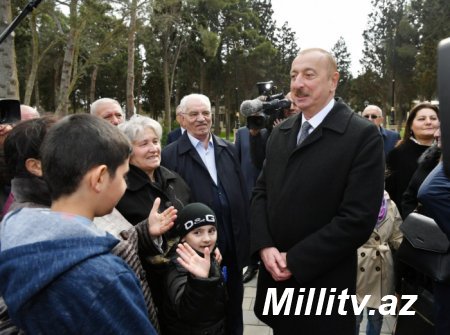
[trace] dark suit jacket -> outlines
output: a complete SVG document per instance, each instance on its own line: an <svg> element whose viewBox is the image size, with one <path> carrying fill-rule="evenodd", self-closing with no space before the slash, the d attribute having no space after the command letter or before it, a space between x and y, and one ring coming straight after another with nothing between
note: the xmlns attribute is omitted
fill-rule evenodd
<svg viewBox="0 0 450 335"><path fill-rule="evenodd" d="M255 165L252 161L251 157L250 146L250 133L248 127L242 127L237 130L235 137L235 144L242 171L246 183L247 191L250 198L253 188L260 171Z"/></svg>
<svg viewBox="0 0 450 335"><path fill-rule="evenodd" d="M395 146L400 139L400 134L397 132L380 127L380 132L382 136L384 144L384 151L386 156Z"/></svg>
<svg viewBox="0 0 450 335"><path fill-rule="evenodd" d="M169 133L167 137L167 145L173 142L174 142L180 138L182 134L181 128L179 127L169 132Z"/></svg>
<svg viewBox="0 0 450 335"><path fill-rule="evenodd" d="M311 315L304 314L309 288L327 288L326 302L330 294L330 288L336 289L336 295L347 289L348 294L355 294L357 258L356 254L357 248L367 241L375 225L383 196L384 180L384 161L383 144L377 128L368 121L351 111L349 107L339 99L322 123L297 148L296 143L302 115L288 119L279 126L274 128L267 144L266 162L255 186L251 209L251 251L256 252L265 247L276 247L281 252L287 252L287 264L294 277L285 281L275 282L262 265L260 269L255 306L255 314L270 326L280 329L280 333L289 334L296 328L304 334L338 334L353 334L355 327L355 317L353 312L347 308L347 316L340 316L337 311L338 303L334 303L331 317L315 316L318 291ZM274 316L271 308L266 316L262 315L268 288L277 288L279 300L285 288L294 288L294 297L289 316ZM299 317L294 313L300 288L305 288L303 308Z"/></svg>
<svg viewBox="0 0 450 335"><path fill-rule="evenodd" d="M236 254L240 268L248 264L249 258L249 241L248 198L245 183L241 171L234 145L214 135L213 136L215 157L217 174L225 191L231 210L231 227L234 238L234 244L236 248ZM218 211L214 207L214 183L206 167L195 149L192 145L186 131L177 141L164 148L162 152L162 165L180 174L189 186L191 190L191 195L192 201L203 203L210 207L216 212Z"/></svg>

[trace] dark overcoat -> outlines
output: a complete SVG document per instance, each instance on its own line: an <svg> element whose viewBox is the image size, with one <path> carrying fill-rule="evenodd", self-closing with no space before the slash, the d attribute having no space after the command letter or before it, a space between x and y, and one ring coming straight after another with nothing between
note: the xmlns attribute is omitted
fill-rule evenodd
<svg viewBox="0 0 450 335"><path fill-rule="evenodd" d="M212 134L214 143L214 149L217 172L217 174L225 191L231 210L231 225L239 268L243 268L249 262L249 230L248 199L245 182L241 172L240 165L234 145ZM196 150L190 141L186 131L176 142L172 143L163 149L162 154L162 165L180 174L189 186L191 190L191 197L193 202L202 202L214 210L214 183L207 169Z"/></svg>
<svg viewBox="0 0 450 335"><path fill-rule="evenodd" d="M242 127L237 130L235 137L235 145L238 156L240 163L241 169L246 183L247 191L248 195L251 196L253 189L253 187L260 172L260 169L253 163L251 158L250 135L249 129L246 127Z"/></svg>
<svg viewBox="0 0 450 335"><path fill-rule="evenodd" d="M286 281L275 282L262 265L258 280L255 313L263 321L279 330L278 334L291 334L297 330L303 334L352 334L355 330L355 318L349 298L346 305L347 315L340 316L338 312L339 302L337 298L345 289L348 295L355 294L357 256L356 249L367 241L375 225L383 196L384 180L384 156L382 139L378 130L375 126L355 113L339 99L320 125L297 148L296 143L302 115L288 119L279 126L275 127L268 141L265 165L255 187L251 208L251 252L257 252L262 248L275 246L281 252L287 252L287 264L294 277ZM294 288L294 295L288 315L275 316L271 304L267 315L262 315L268 288L277 288L278 303L285 288ZM316 309L320 289L327 289L322 311ZM312 294L311 288L316 288L310 316L306 311L308 293ZM293 315L302 295L304 303L298 315ZM334 300L331 316L324 316L329 302ZM286 312L284 306L279 314ZM305 288L304 294L298 288Z"/></svg>
<svg viewBox="0 0 450 335"><path fill-rule="evenodd" d="M182 131L180 127L178 127L170 132L167 137L167 141L166 145L170 144L170 143L174 142L180 138L182 134Z"/></svg>

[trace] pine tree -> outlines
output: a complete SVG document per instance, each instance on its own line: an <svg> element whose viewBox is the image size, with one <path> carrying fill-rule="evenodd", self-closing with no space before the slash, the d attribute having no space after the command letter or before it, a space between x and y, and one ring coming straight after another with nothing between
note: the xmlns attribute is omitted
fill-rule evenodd
<svg viewBox="0 0 450 335"><path fill-rule="evenodd" d="M352 76L350 69L351 63L351 58L344 39L342 35L333 47L331 51L336 60L337 64L337 69L340 75L339 80L338 86L336 91L336 95L344 99L344 101L348 101L351 94L350 87Z"/></svg>

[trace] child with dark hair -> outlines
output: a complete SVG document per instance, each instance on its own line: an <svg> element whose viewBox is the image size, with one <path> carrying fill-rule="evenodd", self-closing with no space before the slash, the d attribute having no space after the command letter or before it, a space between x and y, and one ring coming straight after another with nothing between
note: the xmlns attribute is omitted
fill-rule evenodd
<svg viewBox="0 0 450 335"><path fill-rule="evenodd" d="M49 187L52 200L51 209L39 208L24 208L9 213L2 222L0 240L0 290L9 309L10 317L16 325L27 333L63 334L126 333L157 334L149 318L141 287L137 277L123 260L110 253L119 241L103 230L96 227L92 221L95 216L102 216L111 212L126 188L125 177L128 170L128 160L130 152L130 143L117 128L105 121L87 114L76 114L67 117L56 123L48 132L40 149L43 175Z"/></svg>
<svg viewBox="0 0 450 335"><path fill-rule="evenodd" d="M166 276L166 297L163 308L163 334L225 334L225 308L227 296L226 289L219 265L212 253L216 246L217 236L216 223L216 217L213 211L207 206L201 203L193 203L186 206L181 210L177 219L175 228L180 237L180 243L172 248L168 255L172 257Z"/></svg>
<svg viewBox="0 0 450 335"><path fill-rule="evenodd" d="M2 216L6 215L7 212L16 208L25 207L46 207L50 206L50 198L47 186L42 178L42 173L40 169L39 150L47 130L56 122L57 118L48 116L19 123L10 131L4 143L5 162L10 175L14 178L11 181L11 191L3 209ZM18 334L19 330L13 325L9 317L6 306L2 298L0 298L0 333Z"/></svg>

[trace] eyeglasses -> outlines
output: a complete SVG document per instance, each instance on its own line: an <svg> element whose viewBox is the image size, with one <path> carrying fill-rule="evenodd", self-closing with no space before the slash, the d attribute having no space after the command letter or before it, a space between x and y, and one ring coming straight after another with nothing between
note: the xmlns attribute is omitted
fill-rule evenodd
<svg viewBox="0 0 450 335"><path fill-rule="evenodd" d="M367 114L363 116L368 119L370 118L371 119L376 119L380 117L382 117L377 115L371 114Z"/></svg>
<svg viewBox="0 0 450 335"><path fill-rule="evenodd" d="M182 113L186 115L190 118L195 119L201 114L203 117L208 118L211 116L211 112L209 111L204 111L200 112L196 111L191 111L193 112L184 113Z"/></svg>

